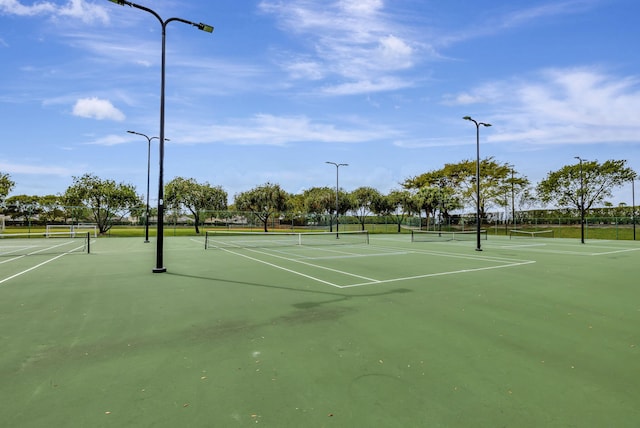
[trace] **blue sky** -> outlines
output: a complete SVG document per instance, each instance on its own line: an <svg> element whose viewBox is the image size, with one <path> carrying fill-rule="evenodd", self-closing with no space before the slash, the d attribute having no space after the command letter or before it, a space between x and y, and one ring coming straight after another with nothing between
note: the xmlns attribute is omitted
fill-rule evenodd
<svg viewBox="0 0 640 428"><path fill-rule="evenodd" d="M138 0L164 18L178 17L215 26L212 35L175 21L167 26L167 46L165 182L179 176L224 187L232 203L234 194L270 181L295 194L314 186L335 186L335 168L324 161L350 164L340 170L340 186L347 190L370 185L386 193L409 177L467 159L475 159L475 126L461 118L468 115L494 126L481 129L481 154L512 165L535 184L551 171L576 162L575 155L590 160L626 159L630 167L640 172L640 57L638 53L640 3L636 0L445 0L218 0L214 1ZM149 13L103 0L38 1L0 0L0 172L9 173L16 184L11 194L61 194L72 182L72 177L87 173L135 185L141 195L146 192L147 140L126 130L159 136L161 24ZM151 201L157 193L158 149L154 139L151 154ZM611 201L631 203L631 185L618 190Z"/></svg>

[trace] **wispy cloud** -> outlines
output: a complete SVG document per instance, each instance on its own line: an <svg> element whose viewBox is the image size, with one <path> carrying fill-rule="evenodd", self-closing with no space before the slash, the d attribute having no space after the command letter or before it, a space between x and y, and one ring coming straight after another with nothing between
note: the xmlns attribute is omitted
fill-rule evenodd
<svg viewBox="0 0 640 428"><path fill-rule="evenodd" d="M41 175L52 175L65 177L69 176L74 172L69 169L57 166L42 166L22 164L16 164L0 163L0 170L12 174Z"/></svg>
<svg viewBox="0 0 640 428"><path fill-rule="evenodd" d="M578 14L583 13L587 10L592 8L597 3L601 0L567 0L565 1L552 2L538 6L523 9L511 12L501 17L499 22L501 28L509 28L524 25L549 17Z"/></svg>
<svg viewBox="0 0 640 428"><path fill-rule="evenodd" d="M517 28L534 25L550 18L582 14L601 4L603 0L561 0L544 4L518 8L513 6L509 3L502 11L492 10L485 14L481 13L477 14L478 22L458 31L439 34L434 40L434 44L441 47L500 33Z"/></svg>
<svg viewBox="0 0 640 428"><path fill-rule="evenodd" d="M398 132L380 126L358 123L351 123L340 125L314 121L305 116L279 116L268 114L260 114L245 120L239 121L233 124L208 126L199 128L192 127L181 130L175 129L181 137L178 143L193 144L209 144L260 145L283 146L292 144L312 142L317 143L359 143L378 140L386 138L398 138Z"/></svg>
<svg viewBox="0 0 640 428"><path fill-rule="evenodd" d="M48 16L56 20L71 18L79 20L85 23L90 23L98 21L105 23L109 22L109 17L104 7L81 0L70 0L66 3L61 5L60 4L46 1L35 3L31 5L26 5L17 0L0 0L0 14L24 16Z"/></svg>
<svg viewBox="0 0 640 428"><path fill-rule="evenodd" d="M317 80L335 78L343 81L338 84L329 84L336 89L325 87L324 93L337 95L386 91L406 87L413 84L410 80L402 78L398 73L413 67L417 61L420 42L410 37L411 31L385 12L385 3L381 0L344 0L327 3L304 0L295 0L291 2L283 2L266 0L259 4L262 11L275 16L283 29L293 33L307 44L308 50L305 56L298 56L281 64L293 79Z"/></svg>
<svg viewBox="0 0 640 428"><path fill-rule="evenodd" d="M622 77L605 73L597 68L546 69L532 77L491 82L479 87L476 91L447 97L446 103L464 105L479 103L487 104L492 112L489 119L496 126L489 138L491 142L523 142L540 144L605 143L637 143L640 127L635 117L640 109L640 76Z"/></svg>

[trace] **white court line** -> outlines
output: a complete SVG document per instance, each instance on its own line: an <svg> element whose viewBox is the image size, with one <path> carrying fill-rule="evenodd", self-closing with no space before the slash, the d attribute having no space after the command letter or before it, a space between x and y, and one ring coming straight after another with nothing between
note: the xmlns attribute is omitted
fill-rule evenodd
<svg viewBox="0 0 640 428"><path fill-rule="evenodd" d="M465 259L468 260L478 260L491 262L504 263L510 264L513 263L527 263L532 261L526 260L503 257L493 256L489 255L485 253L475 253L474 255L454 253L445 252L432 250L420 249L416 249L411 251L414 253L430 255L444 257ZM394 248L392 247L379 247L382 248ZM394 249L400 249L399 247Z"/></svg>
<svg viewBox="0 0 640 428"><path fill-rule="evenodd" d="M220 250L246 258L250 260L258 262L281 270L308 278L331 286L340 288L340 286L324 280L290 269L256 258L224 248L219 248Z"/></svg>
<svg viewBox="0 0 640 428"><path fill-rule="evenodd" d="M0 279L0 284L1 284L36 269L53 261L63 256L71 253L79 249L85 247L84 246L79 246L66 252L62 253L36 265L25 270L3 279ZM36 254L45 250L41 250L28 254L31 255ZM16 260L24 257L23 255L9 260ZM92 244L96 241L91 241ZM56 246L49 248L54 248L58 246Z"/></svg>
<svg viewBox="0 0 640 428"><path fill-rule="evenodd" d="M339 270L310 263L301 260L284 257L269 253L251 249L248 250L256 253L281 259L321 269L341 274L346 276L350 276L366 280L373 281L377 280L363 276Z"/></svg>
<svg viewBox="0 0 640 428"><path fill-rule="evenodd" d="M473 272L496 269L499 269L523 265L537 263L534 261L528 261L524 262L505 265L485 267L481 268L467 269L452 271L443 272L428 274L418 275L407 277L396 278L385 280L378 280L378 281L354 284L343 286L337 286L340 288L349 288L377 284L393 282L397 282L409 280L440 276L459 274Z"/></svg>
<svg viewBox="0 0 640 428"><path fill-rule="evenodd" d="M4 279L0 279L0 284L1 284L17 277L36 269L63 256L69 253L63 253L58 255L39 264L25 270L17 273Z"/></svg>
<svg viewBox="0 0 640 428"><path fill-rule="evenodd" d="M612 254L625 252L638 251L640 250L640 248L636 248L632 249L624 249L613 251L597 253L592 253L587 255L594 256L598 256Z"/></svg>
<svg viewBox="0 0 640 428"><path fill-rule="evenodd" d="M465 256L456 254L426 251L415 251L412 253L420 253L436 255L444 257L450 257L477 260L498 263L508 263L503 265L443 272L380 280L365 277L347 272L316 265L311 263L306 262L252 249L247 250L260 254L310 266L331 271L345 275L363 279L367 282L345 285L340 285L291 269L244 254L223 248L219 249L269 266L325 284L341 289L346 288L351 288L368 285L380 284L439 276L459 274L480 271L506 268L536 263L535 261L509 259L486 256L479 257Z"/></svg>

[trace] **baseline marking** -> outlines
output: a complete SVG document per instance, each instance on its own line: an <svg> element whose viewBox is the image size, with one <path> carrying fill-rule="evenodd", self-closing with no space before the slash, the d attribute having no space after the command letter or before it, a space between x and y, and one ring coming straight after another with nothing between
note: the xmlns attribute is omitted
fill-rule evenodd
<svg viewBox="0 0 640 428"><path fill-rule="evenodd" d="M297 275L325 284L341 289L346 288L351 288L368 285L388 283L416 279L481 271L506 268L519 266L536 263L536 261L510 259L486 256L480 257L467 256L456 254L426 251L416 251L413 253L426 253L440 256L484 261L498 263L506 263L501 265L434 273L387 279L385 280L374 279L351 273L306 262L301 260L293 259L262 251L251 249L247 250L270 257L273 257L329 271L366 280L360 283L345 285L339 285L323 279L291 269L254 257L224 248L218 248L221 250L236 255Z"/></svg>
<svg viewBox="0 0 640 428"><path fill-rule="evenodd" d="M4 279L0 280L0 284L1 284L17 277L27 273L40 267L61 257L69 253L63 253L59 255L58 255L39 264L25 270L17 273Z"/></svg>
<svg viewBox="0 0 640 428"><path fill-rule="evenodd" d="M220 248L220 250L243 257L248 259L254 261L273 267L277 269L283 270L293 274L302 276L315 281L326 284L331 286L340 288L341 287L328 281L324 280L290 269L256 258L243 254L224 248Z"/></svg>
<svg viewBox="0 0 640 428"><path fill-rule="evenodd" d="M466 269L454 271L443 272L428 274L412 276L408 277L396 278L385 280L380 280L372 282L364 283L354 284L343 286L337 286L340 288L349 288L375 284L395 282L432 277L449 275L473 272L488 270L505 268L524 265L536 263L535 261L529 261L525 262L517 263L507 265L493 266L481 268L470 269Z"/></svg>

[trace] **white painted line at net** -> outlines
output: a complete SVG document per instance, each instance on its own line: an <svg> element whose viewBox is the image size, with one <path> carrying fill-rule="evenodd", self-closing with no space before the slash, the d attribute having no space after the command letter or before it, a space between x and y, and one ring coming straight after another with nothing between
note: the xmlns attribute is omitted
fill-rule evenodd
<svg viewBox="0 0 640 428"><path fill-rule="evenodd" d="M349 288L386 283L397 282L441 276L450 275L461 274L465 273L489 270L506 268L530 264L537 263L534 261L527 261L525 262L515 263L511 264L471 269L466 269L454 271L441 272L428 274L418 275L408 277L394 278L385 280L381 280L348 285L344 286L336 286L339 288Z"/></svg>
<svg viewBox="0 0 640 428"><path fill-rule="evenodd" d="M32 267L17 273L13 275L6 278L0 280L0 284L2 284L10 280L20 276L41 267L67 254L68 253L62 253L52 258L38 264Z"/></svg>
<svg viewBox="0 0 640 428"><path fill-rule="evenodd" d="M432 277L461 274L475 272L507 268L521 266L536 263L536 261L511 259L507 258L485 256L477 257L446 253L437 253L429 251L416 251L414 252L426 253L445 257L449 257L478 260L494 263L502 263L498 265L477 268L433 273L394 278L382 280L370 278L355 274L310 263L297 259L293 259L268 252L265 252L253 249L246 249L252 252L320 269L365 280L364 282L345 285L339 285L323 279L291 269L251 256L227 249L220 248L221 250L236 255L297 275L325 284L341 289L358 287L362 286L398 282Z"/></svg>
<svg viewBox="0 0 640 428"><path fill-rule="evenodd" d="M309 279L335 287L340 288L340 286L332 283L328 281L317 278L310 275L306 274L272 263L244 254L240 253L224 248L220 248L220 250L242 257L246 258L250 260L270 266L293 274L305 277Z"/></svg>
<svg viewBox="0 0 640 428"><path fill-rule="evenodd" d="M596 253L592 253L588 255L592 256L597 256L613 254L626 252L639 251L640 249L640 248L635 248L631 249L624 249L613 251L604 252Z"/></svg>
<svg viewBox="0 0 640 428"><path fill-rule="evenodd" d="M341 274L347 276L358 278L369 281L376 281L378 280L348 272L335 269L306 262L298 259L294 259L286 257L276 255L271 253L250 249L250 251L265 255L304 265ZM341 287L334 284L330 284L339 287Z"/></svg>

